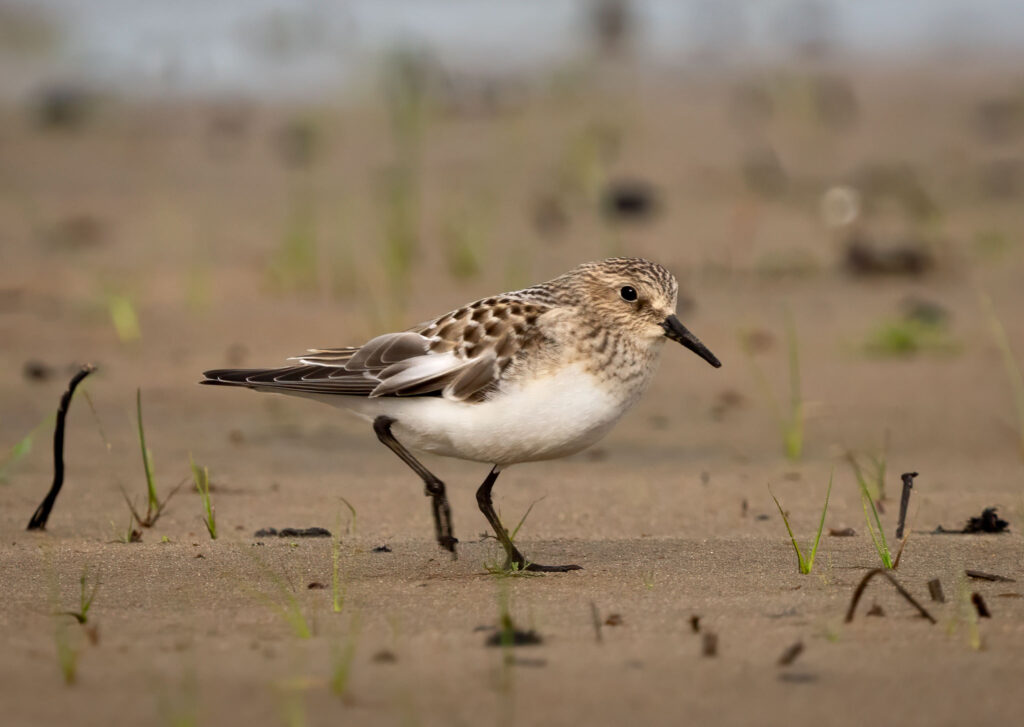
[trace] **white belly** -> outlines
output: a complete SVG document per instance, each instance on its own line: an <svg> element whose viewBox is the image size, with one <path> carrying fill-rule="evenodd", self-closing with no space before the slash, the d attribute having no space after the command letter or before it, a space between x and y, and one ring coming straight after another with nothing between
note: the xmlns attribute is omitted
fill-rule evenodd
<svg viewBox="0 0 1024 727"><path fill-rule="evenodd" d="M637 390L617 394L603 387L579 366L571 366L555 375L525 383L493 400L477 403L453 402L440 397L386 398L323 397L322 401L349 409L370 421L382 414L394 418L393 433L407 447L452 457L502 465L561 457L580 451L603 437L642 393Z"/></svg>

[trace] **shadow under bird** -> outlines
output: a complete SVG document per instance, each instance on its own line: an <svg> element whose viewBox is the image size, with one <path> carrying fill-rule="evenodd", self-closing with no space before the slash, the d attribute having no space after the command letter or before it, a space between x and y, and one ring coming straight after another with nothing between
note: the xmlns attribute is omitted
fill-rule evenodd
<svg viewBox="0 0 1024 727"><path fill-rule="evenodd" d="M476 494L478 504L507 554L505 567L531 571L566 571L580 568L576 565L545 566L527 560L517 548L494 510L491 491L501 471L513 464L559 458L578 452L600 440L641 396L651 382L665 340L678 342L717 368L720 362L675 316L678 288L675 277L661 265L639 258L615 258L583 264L546 283L482 299L401 332L383 334L358 347L315 349L295 358L295 365L271 369L222 369L206 371L202 384L238 386L311 398L349 410L371 422L378 439L419 475L431 500L438 544L454 554L456 545L445 485L412 454L411 449L493 465Z"/></svg>

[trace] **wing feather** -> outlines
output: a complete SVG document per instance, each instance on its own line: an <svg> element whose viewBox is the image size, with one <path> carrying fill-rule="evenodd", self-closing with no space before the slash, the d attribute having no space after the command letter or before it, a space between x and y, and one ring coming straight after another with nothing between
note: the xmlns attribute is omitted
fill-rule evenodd
<svg viewBox="0 0 1024 727"><path fill-rule="evenodd" d="M549 308L539 301L522 299L508 293L506 297L482 300L406 331L377 336L360 347L313 349L293 359L298 364L278 369L227 369L206 371L204 384L237 386L297 393L373 397L441 395L455 401L479 401L497 385L505 368L526 347L537 345L543 338L536 321Z"/></svg>

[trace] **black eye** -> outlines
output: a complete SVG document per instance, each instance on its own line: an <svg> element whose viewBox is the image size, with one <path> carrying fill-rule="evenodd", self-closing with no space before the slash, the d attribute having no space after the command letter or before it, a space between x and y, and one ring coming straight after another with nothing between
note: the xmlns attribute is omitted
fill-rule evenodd
<svg viewBox="0 0 1024 727"><path fill-rule="evenodd" d="M628 302L635 302L638 298L638 294L636 290L631 286L625 286L621 288L620 293L622 299Z"/></svg>

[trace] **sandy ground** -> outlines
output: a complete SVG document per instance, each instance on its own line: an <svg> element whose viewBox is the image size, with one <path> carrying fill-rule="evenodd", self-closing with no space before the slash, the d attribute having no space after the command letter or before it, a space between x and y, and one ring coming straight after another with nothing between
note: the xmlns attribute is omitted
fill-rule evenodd
<svg viewBox="0 0 1024 727"><path fill-rule="evenodd" d="M678 82L622 91L586 87L565 99L551 91L495 117L437 115L423 134L417 273L396 292L378 252L384 232L377 187L395 157L384 114L371 104L347 109L241 109L239 127L224 133L223 108L103 106L82 130L39 131L19 109L5 110L1 126L0 441L11 447L54 409L75 361L100 365L77 398L68 419L67 480L45 534L23 529L51 479L48 427L0 485L2 583L0 697L6 725L90 724L624 724L1010 724L1022 714L1024 476L1008 379L978 301L978 285L989 291L1019 356L1024 348L1020 197L991 199L977 192L976 177L993 158L1021 162L1020 138L994 145L971 136L973 107L1013 86L1007 78L877 74L856 78L862 117L851 131L817 131L780 99L773 118L753 126L731 122L730 83ZM675 270L692 305L682 318L726 364L717 372L681 349L666 349L658 379L645 400L597 448L566 460L511 468L495 487L499 509L513 523L537 499L518 541L537 562L579 562L582 572L498 579L484 568L500 556L472 497L487 468L450 460L424 460L449 484L461 557L453 562L433 544L429 507L415 478L359 421L314 403L194 385L204 367L273 364L310 346L359 342L388 325L411 324L479 296L545 278L614 250L655 257ZM937 220L911 224L882 205L867 221L879 238L924 235L938 252L937 270L920 278L853 279L838 266L842 241L817 219L817 195L862 165L890 161L914 168L942 211ZM660 213L651 223L609 230L592 207L568 194L568 229L548 240L531 227L531 203L552 189L594 118L619 130L621 150L596 175L643 177L661 190ZM896 577L935 615L930 625L881 580L870 585L854 623L842 622L855 585L877 562L845 451L877 452L887 429L890 437L885 526L892 541L900 472L920 471L910 510L911 534ZM197 493L183 489L138 544L114 543L129 521L121 487L140 503L145 489L134 418L135 387L142 387L147 436L161 493L187 476L189 452L211 471L220 539L206 536ZM948 310L953 351L894 358L865 356L862 341L910 295ZM767 344L755 358L780 400L788 397L784 320L788 308L797 331L807 420L803 458L787 461L767 393L759 385L736 334L754 329ZM311 284L283 290L267 281L302 193L314 208L317 259ZM767 485L785 505L801 543L812 538L832 468L836 479L825 527L854 527L856 537L824 537L813 575L801 575ZM736 168L744 150L771 142L793 180L785 195L766 199L746 189ZM323 143L309 172L282 165L276 140L289 119L312 119ZM332 541L255 538L257 528L314 526L337 532L344 610L331 612ZM444 256L452 225L483 210L468 226L479 233L481 271L458 278ZM954 526L994 505L1012 527L1003 535L934 535L936 525ZM505 604L518 627L535 630L543 643L506 650L486 646ZM110 294L127 296L138 315L141 340L119 341L108 314ZM102 582L85 628L54 612L75 608L83 569ZM78 657L76 684L66 685L58 668L58 632ZM301 639L273 604L295 603L313 634ZM30 381L21 371L30 359L53 369L48 380ZM967 581L965 568L1000 574L1015 582ZM941 578L947 603L929 601L926 583ZM979 620L968 599L981 593L992 617ZM330 686L350 653L345 695ZM776 662L797 641L804 650L786 667ZM717 637L717 654L703 654L708 633Z"/></svg>

